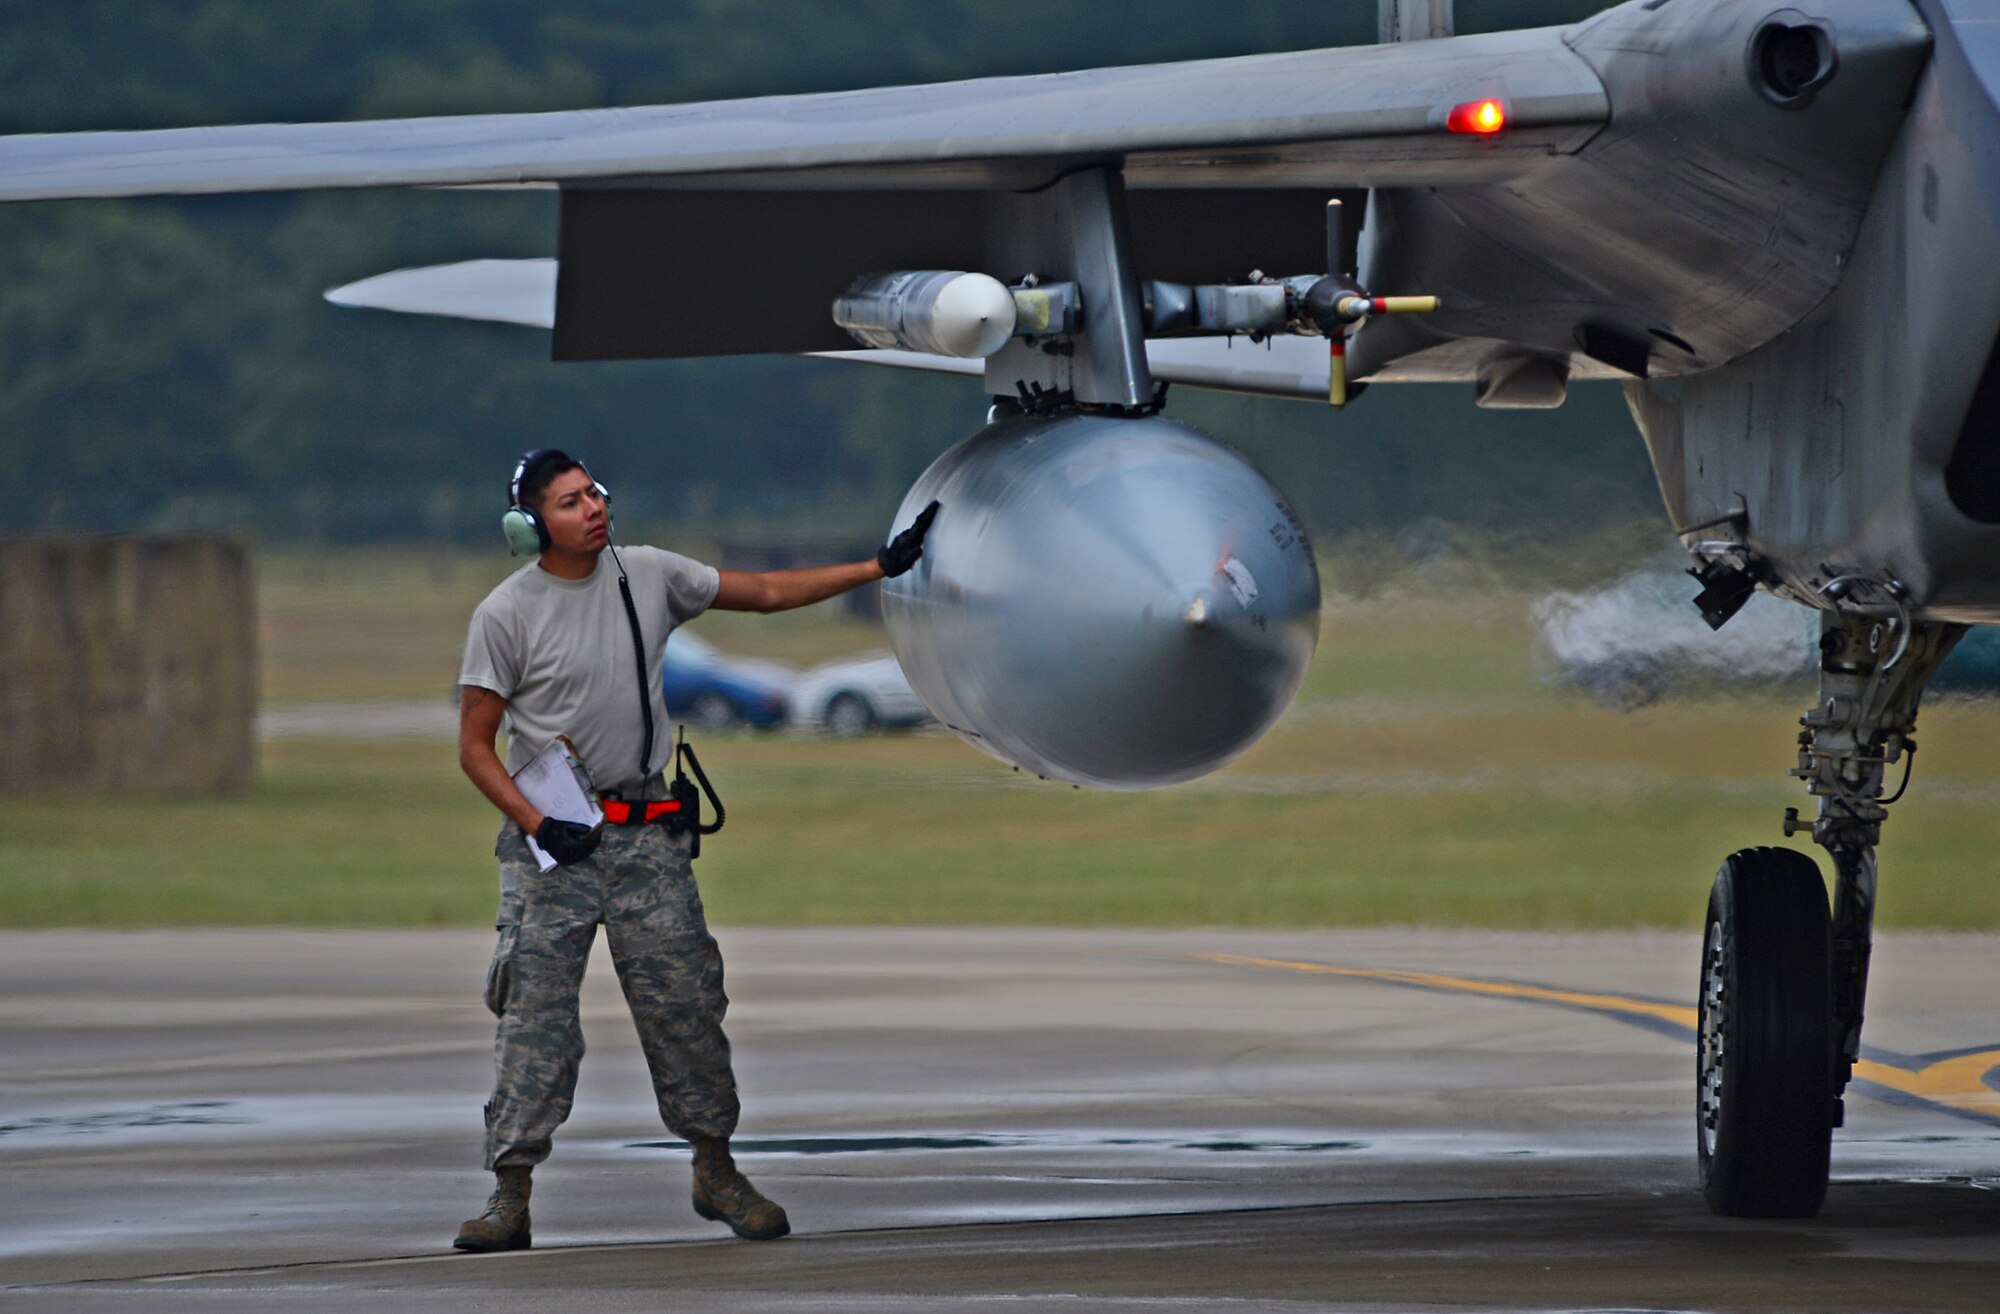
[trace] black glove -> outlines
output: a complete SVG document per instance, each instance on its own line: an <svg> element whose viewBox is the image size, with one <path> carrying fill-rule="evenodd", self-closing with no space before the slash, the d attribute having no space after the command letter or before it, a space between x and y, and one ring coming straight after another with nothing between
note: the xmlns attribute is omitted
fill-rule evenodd
<svg viewBox="0 0 2000 1314"><path fill-rule="evenodd" d="M595 828L581 823L559 820L545 816L534 836L536 843L560 865L564 866L587 859L597 848L601 838L601 826Z"/></svg>
<svg viewBox="0 0 2000 1314"><path fill-rule="evenodd" d="M886 577L896 577L908 572L922 555L922 543L939 509L940 503L934 499L917 517L911 526L899 534L876 554L876 560Z"/></svg>

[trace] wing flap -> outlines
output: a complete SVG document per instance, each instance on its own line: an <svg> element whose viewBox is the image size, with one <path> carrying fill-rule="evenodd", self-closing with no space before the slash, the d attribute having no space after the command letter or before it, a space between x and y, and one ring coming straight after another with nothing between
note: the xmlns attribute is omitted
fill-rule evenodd
<svg viewBox="0 0 2000 1314"><path fill-rule="evenodd" d="M1610 109L1598 77L1561 42L1562 28L1543 28L1402 45L1346 48L825 94L635 108L315 124L268 124L147 131L27 135L0 138L0 201L402 186L578 185L639 179L701 187L1008 186L1030 184L1077 160L1126 159L1128 185L1400 185L1507 177L1525 162L1577 149L1606 121ZM1442 126L1451 105L1486 96L1507 101L1511 129L1493 138L1450 134Z"/></svg>

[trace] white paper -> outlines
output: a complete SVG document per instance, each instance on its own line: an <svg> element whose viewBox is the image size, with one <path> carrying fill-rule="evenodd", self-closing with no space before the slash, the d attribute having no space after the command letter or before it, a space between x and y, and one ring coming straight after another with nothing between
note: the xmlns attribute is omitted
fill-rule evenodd
<svg viewBox="0 0 2000 1314"><path fill-rule="evenodd" d="M564 742L559 739L553 741L525 765L512 779L530 803L547 817L594 826L603 822L603 814L586 790ZM529 835L528 844L542 871L551 870L557 863Z"/></svg>

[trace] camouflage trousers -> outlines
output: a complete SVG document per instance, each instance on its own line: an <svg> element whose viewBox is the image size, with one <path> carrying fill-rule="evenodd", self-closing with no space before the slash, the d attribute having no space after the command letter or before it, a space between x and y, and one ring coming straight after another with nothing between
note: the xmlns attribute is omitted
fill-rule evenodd
<svg viewBox="0 0 2000 1314"><path fill-rule="evenodd" d="M500 870L499 942L487 980L486 1002L499 1018L496 1040L497 1087L486 1109L486 1168L534 1165L549 1156L552 1135L570 1113L584 1043L579 1020L579 991L598 924L602 923L625 997L631 1009L664 1123L676 1136L728 1137L736 1127L739 1103L722 1021L727 1007L720 951L708 930L688 853L688 839L655 826L605 827L601 844L590 859L541 873L520 829L509 821L496 847Z"/></svg>

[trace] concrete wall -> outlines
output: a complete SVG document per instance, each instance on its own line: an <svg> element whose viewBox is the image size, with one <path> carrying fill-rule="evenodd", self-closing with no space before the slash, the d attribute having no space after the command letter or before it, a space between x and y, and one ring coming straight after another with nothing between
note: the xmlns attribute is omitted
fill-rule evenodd
<svg viewBox="0 0 2000 1314"><path fill-rule="evenodd" d="M237 543L210 538L50 536L0 540L0 792L199 794L244 788L254 773L257 688L255 601L248 553Z"/></svg>

